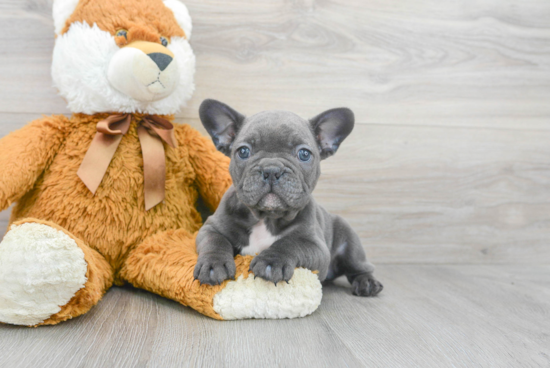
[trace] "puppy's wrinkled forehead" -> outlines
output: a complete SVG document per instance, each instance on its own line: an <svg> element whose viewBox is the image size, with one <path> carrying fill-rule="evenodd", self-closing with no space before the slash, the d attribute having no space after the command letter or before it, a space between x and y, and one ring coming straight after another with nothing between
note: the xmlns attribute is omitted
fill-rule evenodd
<svg viewBox="0 0 550 368"><path fill-rule="evenodd" d="M239 144L246 143L251 145L258 150L271 151L276 152L286 148L290 150L299 145L307 145L311 147L315 147L315 140L310 123L306 120L291 112L274 110L276 111L265 111L246 118L235 142L237 149Z"/></svg>
<svg viewBox="0 0 550 368"><path fill-rule="evenodd" d="M201 121L211 137L218 150L229 156L246 144L252 146L256 152L269 150L275 153L288 152L302 144L306 147L300 147L311 152L315 158L325 159L334 154L342 142L352 131L354 124L354 114L349 108L337 108L328 110L310 119L306 120L291 112L277 110L262 112L249 117L245 116L229 106L219 101L207 99L200 105L199 114Z"/></svg>

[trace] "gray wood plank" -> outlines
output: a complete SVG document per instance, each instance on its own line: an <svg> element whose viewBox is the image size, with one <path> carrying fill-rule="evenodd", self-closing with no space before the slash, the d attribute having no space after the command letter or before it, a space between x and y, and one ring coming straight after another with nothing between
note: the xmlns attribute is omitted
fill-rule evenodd
<svg viewBox="0 0 550 368"><path fill-rule="evenodd" d="M128 288L113 288L89 314L56 326L33 329L0 325L0 366L13 367L176 367L256 367L260 366L275 367L341 367L541 367L550 365L549 313L550 307L550 266L466 265L452 266L384 265L376 271L386 287L380 297L370 299L354 297L350 293L347 282L341 280L324 288L324 297L320 309L305 319L273 321L259 320L221 322L208 319L176 303L139 290Z"/></svg>
<svg viewBox="0 0 550 368"><path fill-rule="evenodd" d="M435 262L444 263L467 262L547 262L550 258L550 147L550 135L543 131L488 130L481 129L387 126L358 126L335 156L324 162L322 175L314 195L327 209L346 218L357 231L374 262Z"/></svg>
<svg viewBox="0 0 550 368"><path fill-rule="evenodd" d="M374 362L373 366L386 367L541 367L550 365L550 338L546 332L550 327L548 316L550 299L550 291L539 283L548 278L549 266L534 267L510 266L385 266L378 269L388 285L379 299L369 300L367 307L362 299L347 298L344 288L336 288L329 294L325 293L324 306L335 313L324 313L323 317L335 332L363 362Z"/></svg>
<svg viewBox="0 0 550 368"><path fill-rule="evenodd" d="M209 1L188 0L187 4L194 19L193 46L197 55L196 94L180 116L196 118L199 104L204 98L211 97L226 101L246 113L275 108L292 110L309 117L329 107L345 105L355 109L359 123L380 124L433 125L550 129L548 118L550 114L550 35L547 20L550 15L550 3L538 0L495 2L489 0L459 3L432 1L409 2L399 1L386 5L375 1L350 0L288 2L283 0L256 2L253 7L245 0ZM3 27L18 30L15 38L10 31L0 37L0 47L11 52L2 54L0 77L4 87L0 92L0 112L67 113L65 103L55 94L49 74L54 37L49 1L22 0L5 0L0 13Z"/></svg>
<svg viewBox="0 0 550 368"><path fill-rule="evenodd" d="M1 138L16 130L21 128L32 121L38 119L47 114L29 113L8 113L0 111L0 121L2 122L0 125L0 138Z"/></svg>

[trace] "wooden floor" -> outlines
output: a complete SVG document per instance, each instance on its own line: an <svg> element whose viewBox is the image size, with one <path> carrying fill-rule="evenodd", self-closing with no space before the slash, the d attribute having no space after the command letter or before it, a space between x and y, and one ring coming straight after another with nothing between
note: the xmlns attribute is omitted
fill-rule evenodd
<svg viewBox="0 0 550 368"><path fill-rule="evenodd" d="M325 287L322 305L312 316L300 320L215 322L169 300L133 288L113 288L91 313L58 326L33 329L0 325L0 367L318 367L550 367L550 2L546 0L393 0L259 0L187 0L194 23L192 45L197 56L196 93L177 120L199 127L197 108L205 97L221 99L247 115L266 109L289 109L308 118L330 107L347 106L356 112L357 126L335 157L326 161L315 196L330 211L343 215L357 230L385 288L380 297L369 299L351 297L345 281ZM49 70L54 40L50 0L1 0L0 13L0 137L43 114L70 113L53 88ZM0 232L5 228L10 211L0 213Z"/></svg>
<svg viewBox="0 0 550 368"><path fill-rule="evenodd" d="M127 288L113 288L96 308L86 315L57 326L34 329L0 326L0 366L8 368L25 367L57 368L63 367L362 367L547 367L550 363L550 319L549 302L550 266L531 267L494 265L381 265L378 270L387 287L379 298L366 299L351 296L348 289L339 285L325 286L322 306L310 317L293 320L253 320L220 322L209 319L174 302L140 290Z"/></svg>

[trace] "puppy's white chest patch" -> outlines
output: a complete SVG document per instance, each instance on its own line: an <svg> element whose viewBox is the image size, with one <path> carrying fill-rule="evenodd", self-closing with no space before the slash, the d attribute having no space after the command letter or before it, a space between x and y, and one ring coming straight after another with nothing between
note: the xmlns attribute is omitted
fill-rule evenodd
<svg viewBox="0 0 550 368"><path fill-rule="evenodd" d="M249 244L241 250L241 255L255 255L260 253L264 250L268 248L276 241L281 237L279 236L275 236L270 233L265 224L263 220L262 220L253 226L251 233L249 237Z"/></svg>

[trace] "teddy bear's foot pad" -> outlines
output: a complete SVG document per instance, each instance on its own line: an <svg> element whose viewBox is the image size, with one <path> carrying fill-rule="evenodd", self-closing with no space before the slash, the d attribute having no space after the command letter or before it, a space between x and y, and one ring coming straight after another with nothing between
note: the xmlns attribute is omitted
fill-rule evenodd
<svg viewBox="0 0 550 368"><path fill-rule="evenodd" d="M304 317L314 312L320 304L322 297L322 287L317 275L306 269L298 268L289 283L281 282L277 285L250 274L245 279L242 274L234 281L228 282L224 289L214 295L213 308L224 320L256 318L265 319L276 319Z"/></svg>
<svg viewBox="0 0 550 368"><path fill-rule="evenodd" d="M64 232L41 223L24 223L20 225L13 225L6 234L0 246L0 322L12 324L32 326L42 322L60 311L62 306L66 305L80 288L84 287L86 280L87 265L83 252L72 238Z"/></svg>

